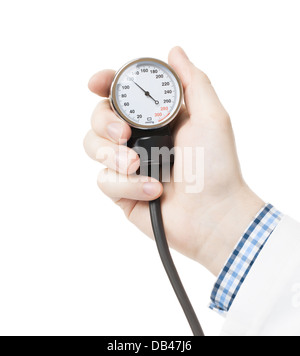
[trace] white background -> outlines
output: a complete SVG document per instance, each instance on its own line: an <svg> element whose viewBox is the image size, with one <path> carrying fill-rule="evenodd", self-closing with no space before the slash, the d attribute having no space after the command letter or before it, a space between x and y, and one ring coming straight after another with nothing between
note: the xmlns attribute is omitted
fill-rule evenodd
<svg viewBox="0 0 300 356"><path fill-rule="evenodd" d="M190 331L160 263L154 244L127 222L122 212L97 190L96 179L100 166L86 157L81 143L88 128L91 112L99 99L87 90L87 81L93 73L104 68L117 69L129 60L143 56L150 56L166 60L169 49L181 44L195 64L209 75L224 105L231 115L245 179L262 198L274 204L284 212L300 220L299 194L300 64L299 39L300 35L299 0L253 0L249 1L233 0L185 1L169 0L145 2L141 1L88 0L84 1L69 0L33 1L1 0L0 5L0 126L1 181L0 191L0 334L29 335L190 335ZM174 259L207 335L218 335L224 320L206 307L215 278L194 262L174 252Z"/></svg>

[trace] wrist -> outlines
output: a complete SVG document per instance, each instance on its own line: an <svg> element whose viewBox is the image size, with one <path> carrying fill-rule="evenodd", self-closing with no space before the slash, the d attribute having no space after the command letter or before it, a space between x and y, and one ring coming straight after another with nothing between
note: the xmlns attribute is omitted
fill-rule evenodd
<svg viewBox="0 0 300 356"><path fill-rule="evenodd" d="M242 237L250 223L254 220L258 212L262 209L265 204L265 202L261 199L244 183L237 191L229 197L224 199L213 208L216 221L214 222L214 226L204 243L199 249L198 257L197 260L212 273L217 276L218 276L239 241Z"/></svg>

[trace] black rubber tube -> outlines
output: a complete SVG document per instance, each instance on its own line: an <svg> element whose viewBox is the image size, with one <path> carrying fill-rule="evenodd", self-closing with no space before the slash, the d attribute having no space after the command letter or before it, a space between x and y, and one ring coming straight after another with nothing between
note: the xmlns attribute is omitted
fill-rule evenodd
<svg viewBox="0 0 300 356"><path fill-rule="evenodd" d="M163 264L165 269L173 288L185 314L194 335L195 336L204 336L204 334L195 312L180 279L172 258L167 241L165 233L164 228L161 210L161 206L160 199L149 202L150 213L153 230L158 250Z"/></svg>

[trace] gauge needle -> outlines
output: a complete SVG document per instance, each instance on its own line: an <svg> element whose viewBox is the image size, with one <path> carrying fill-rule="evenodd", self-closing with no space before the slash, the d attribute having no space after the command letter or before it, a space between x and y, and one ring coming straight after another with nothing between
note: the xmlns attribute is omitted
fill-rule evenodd
<svg viewBox="0 0 300 356"><path fill-rule="evenodd" d="M155 103L157 106L159 103L159 101L155 100L150 94L149 92L145 90L139 85L134 81L132 80L135 85L137 86L144 92L146 96L152 99Z"/></svg>

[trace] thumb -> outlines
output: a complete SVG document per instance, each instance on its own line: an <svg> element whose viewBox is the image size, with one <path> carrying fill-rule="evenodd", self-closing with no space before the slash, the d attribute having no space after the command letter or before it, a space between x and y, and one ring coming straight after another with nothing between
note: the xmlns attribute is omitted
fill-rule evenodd
<svg viewBox="0 0 300 356"><path fill-rule="evenodd" d="M189 59L181 47L175 47L170 51L169 58L169 63L175 70L181 80L183 86L185 103L192 121L204 121L210 119L215 119L228 116L206 74L196 67Z"/></svg>

